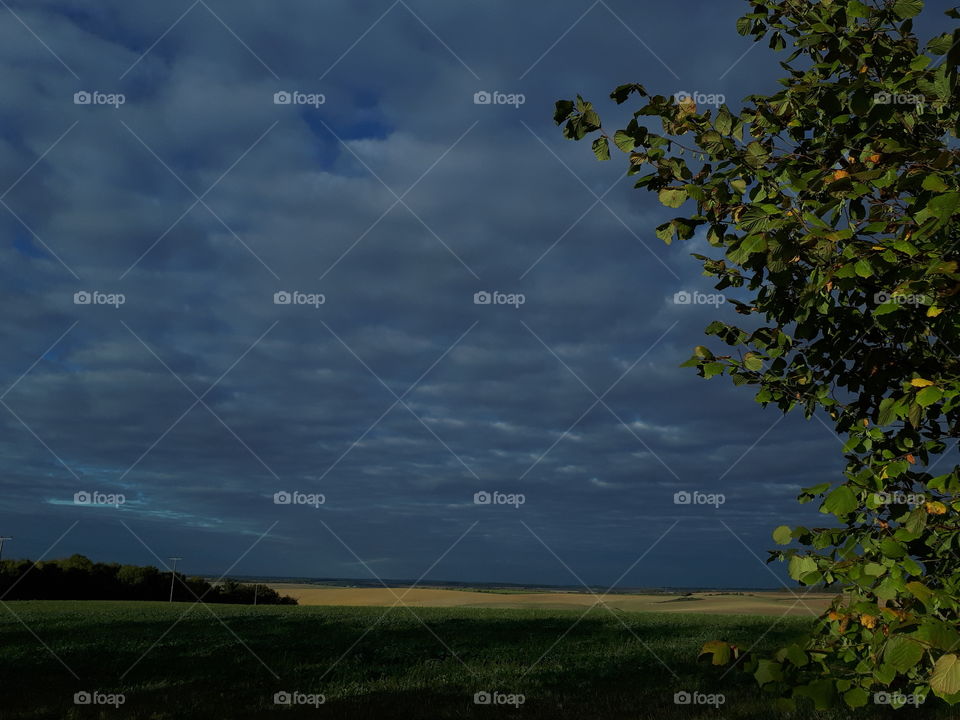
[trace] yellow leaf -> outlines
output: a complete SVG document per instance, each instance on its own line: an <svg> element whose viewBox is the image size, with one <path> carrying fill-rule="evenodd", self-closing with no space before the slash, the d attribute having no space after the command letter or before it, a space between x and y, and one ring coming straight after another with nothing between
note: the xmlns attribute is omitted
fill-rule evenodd
<svg viewBox="0 0 960 720"><path fill-rule="evenodd" d="M915 378L910 381L912 386L920 388L935 385L932 381L926 379L920 378Z"/></svg>
<svg viewBox="0 0 960 720"><path fill-rule="evenodd" d="M936 317L940 315L945 309L933 306L932 306L927 309L926 316L929 317Z"/></svg>
<svg viewBox="0 0 960 720"><path fill-rule="evenodd" d="M691 114L695 113L697 109L697 105L692 96L686 96L677 103L681 111L686 114Z"/></svg>
<svg viewBox="0 0 960 720"><path fill-rule="evenodd" d="M871 628L875 628L877 618L874 616L866 614L862 614L860 617L860 622L864 627Z"/></svg>
<svg viewBox="0 0 960 720"><path fill-rule="evenodd" d="M924 503L925 508L928 514L941 515L946 513L946 506L942 502L936 501Z"/></svg>

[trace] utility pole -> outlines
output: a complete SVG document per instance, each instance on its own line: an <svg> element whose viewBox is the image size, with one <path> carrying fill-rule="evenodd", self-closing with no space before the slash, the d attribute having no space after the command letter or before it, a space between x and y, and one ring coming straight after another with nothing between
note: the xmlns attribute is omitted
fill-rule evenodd
<svg viewBox="0 0 960 720"><path fill-rule="evenodd" d="M14 538L11 536L0 536L0 561L2 561L2 555L4 541L11 540Z"/></svg>
<svg viewBox="0 0 960 720"><path fill-rule="evenodd" d="M172 602L176 569L176 564L178 560L182 560L182 557L170 557L167 559L173 561L173 566L171 572L171 581L169 598L169 602Z"/></svg>
<svg viewBox="0 0 960 720"><path fill-rule="evenodd" d="M255 592L254 593L254 600L253 605L256 606L257 604L257 597L258 589L259 585L255 583L254 588Z"/></svg>

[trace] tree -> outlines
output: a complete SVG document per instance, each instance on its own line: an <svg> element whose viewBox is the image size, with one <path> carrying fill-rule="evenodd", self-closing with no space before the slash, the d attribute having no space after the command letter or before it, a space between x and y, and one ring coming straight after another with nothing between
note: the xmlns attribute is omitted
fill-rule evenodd
<svg viewBox="0 0 960 720"><path fill-rule="evenodd" d="M153 566L142 566L95 563L82 555L76 554L68 558L34 563L27 560L5 560L0 563L0 595L10 594L9 600L54 599L83 599L164 601L168 599L171 580L169 571L162 572ZM189 601L199 598L204 602L221 603L252 604L254 600L254 586L241 584L228 578L221 586L214 586L202 577L187 577L177 572L174 596ZM279 593L265 585L256 585L256 599L259 604L270 605L274 604L295 605L297 599Z"/></svg>
<svg viewBox="0 0 960 720"><path fill-rule="evenodd" d="M843 477L804 490L799 501L820 500L820 511L837 519L827 527L777 527L774 542L792 547L770 552L770 560L787 561L790 576L806 587L823 582L842 591L804 639L768 657L738 657L737 649L720 640L703 648L717 665L737 661L787 709L800 697L812 698L817 707L866 705L872 692L884 691L895 706L933 694L952 704L960 701L960 498L960 467L934 473L960 437L960 248L960 169L957 67L960 62L960 30L940 34L922 46L913 32L913 18L923 11L924 0L750 0L750 12L738 21L736 30L779 51L791 48L779 92L748 97L739 113L726 106L698 109L695 98L651 96L640 83L620 85L610 96L619 105L634 97L645 101L624 129L608 134L592 104L582 99L557 101L555 119L568 139L591 137L596 158L609 160L611 143L628 155L628 174L672 209L692 201L697 210L656 227L656 234L667 243L702 233L715 253L696 256L721 290L732 287L750 299L732 304L753 323L753 330L715 320L705 330L732 351L698 346L688 363L704 378L727 374L736 385L754 386L759 404L823 415L845 441Z"/></svg>

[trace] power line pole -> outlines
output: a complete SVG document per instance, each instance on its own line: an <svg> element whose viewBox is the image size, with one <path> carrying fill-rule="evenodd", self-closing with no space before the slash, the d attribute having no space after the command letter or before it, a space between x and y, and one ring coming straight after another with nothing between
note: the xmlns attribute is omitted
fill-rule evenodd
<svg viewBox="0 0 960 720"><path fill-rule="evenodd" d="M171 572L171 582L170 587L169 602L172 602L176 569L176 564L178 560L182 560L182 557L170 557L167 559L173 561L173 566Z"/></svg>
<svg viewBox="0 0 960 720"><path fill-rule="evenodd" d="M253 605L256 606L257 604L257 596L259 584L255 584L254 587L255 592L254 593L254 600Z"/></svg>
<svg viewBox="0 0 960 720"><path fill-rule="evenodd" d="M0 536L0 561L2 561L2 555L4 541L11 540L14 538L11 536Z"/></svg>

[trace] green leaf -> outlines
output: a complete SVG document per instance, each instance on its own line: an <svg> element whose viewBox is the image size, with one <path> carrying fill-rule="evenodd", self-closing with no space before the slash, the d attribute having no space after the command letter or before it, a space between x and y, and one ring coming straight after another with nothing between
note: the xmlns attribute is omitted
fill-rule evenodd
<svg viewBox="0 0 960 720"><path fill-rule="evenodd" d="M847 6L847 15L854 18L869 18L872 14L873 10L858 0L850 0Z"/></svg>
<svg viewBox="0 0 960 720"><path fill-rule="evenodd" d="M949 220L960 205L960 193L956 192L950 192L933 198L928 204L925 210L929 211L929 214L937 218L942 222Z"/></svg>
<svg viewBox="0 0 960 720"><path fill-rule="evenodd" d="M923 10L924 4L923 0L896 0L892 8L893 11L900 19L905 20L916 16Z"/></svg>
<svg viewBox="0 0 960 720"><path fill-rule="evenodd" d="M916 398L918 404L922 407L926 407L939 401L943 397L943 393L937 386L928 386L919 391Z"/></svg>
<svg viewBox="0 0 960 720"><path fill-rule="evenodd" d="M569 100L560 100L556 102L556 108L554 116L554 120L557 125L559 125L566 121L574 109L574 102Z"/></svg>
<svg viewBox="0 0 960 720"><path fill-rule="evenodd" d="M780 663L766 659L762 659L758 661L758 665L754 675L759 685L763 685L769 683L778 681L782 679L782 672Z"/></svg>
<svg viewBox="0 0 960 720"><path fill-rule="evenodd" d="M854 269L857 275L864 278L871 277L873 274L873 269L869 261L865 259L861 259L855 263Z"/></svg>
<svg viewBox="0 0 960 720"><path fill-rule="evenodd" d="M933 648L948 651L955 649L960 643L960 633L948 624L943 621L933 618L929 618L922 621L921 625L912 636L918 640Z"/></svg>
<svg viewBox="0 0 960 720"><path fill-rule="evenodd" d="M718 374L722 374L725 368L725 365L721 363L708 363L703 366L704 377L708 379Z"/></svg>
<svg viewBox="0 0 960 720"><path fill-rule="evenodd" d="M896 419L896 408L897 402L892 396L884 399L880 402L877 420L877 424L883 426L891 424Z"/></svg>
<svg viewBox="0 0 960 720"><path fill-rule="evenodd" d="M922 186L924 189L938 192L946 191L948 187L941 177L937 175L928 175L923 179Z"/></svg>
<svg viewBox="0 0 960 720"><path fill-rule="evenodd" d="M776 528L772 533L773 539L778 545L788 545L792 540L792 531L790 527L785 525L783 525Z"/></svg>
<svg viewBox="0 0 960 720"><path fill-rule="evenodd" d="M927 47L928 51L935 55L944 55L948 53L953 44L953 39L950 33L944 33L935 37L928 42Z"/></svg>
<svg viewBox="0 0 960 720"><path fill-rule="evenodd" d="M887 642L883 656L884 661L902 673L906 672L916 666L923 657L924 649L922 645L904 635L893 635Z"/></svg>
<svg viewBox="0 0 960 720"><path fill-rule="evenodd" d="M635 146L635 141L633 137L623 130L616 130L614 137L614 143L622 152L631 152Z"/></svg>
<svg viewBox="0 0 960 720"><path fill-rule="evenodd" d="M746 149L745 162L751 167L755 169L762 168L769 158L769 153L765 147L757 141L750 142Z"/></svg>
<svg viewBox="0 0 960 720"><path fill-rule="evenodd" d="M960 692L960 659L957 655L950 653L942 656L936 661L930 680L930 685L935 694L939 696L952 695Z"/></svg>
<svg viewBox="0 0 960 720"><path fill-rule="evenodd" d="M850 487L846 485L842 485L830 493L825 499L821 507L821 512L833 514L841 519L856 509L858 505L856 497Z"/></svg>
<svg viewBox="0 0 960 720"><path fill-rule="evenodd" d="M808 658L805 651L795 644L791 644L777 654L777 659L781 660L786 659L790 661L795 667L802 667L808 664Z"/></svg>
<svg viewBox="0 0 960 720"><path fill-rule="evenodd" d="M610 159L610 150L607 137L601 135L594 140L592 144L592 149L597 159L601 161L605 161Z"/></svg>
<svg viewBox="0 0 960 720"><path fill-rule="evenodd" d="M700 654L701 657L708 654L711 655L711 664L717 666L722 666L729 663L731 656L731 647L728 643L721 641L709 641L703 645Z"/></svg>
<svg viewBox="0 0 960 720"><path fill-rule="evenodd" d="M748 370L755 371L760 371L763 367L763 360L762 356L754 352L748 352L744 357L744 365Z"/></svg>
<svg viewBox="0 0 960 720"><path fill-rule="evenodd" d="M907 590L923 603L926 604L927 602L933 595L932 591L921 582L917 581L907 582L906 586Z"/></svg>
<svg viewBox="0 0 960 720"><path fill-rule="evenodd" d="M655 232L656 236L668 245L672 243L675 234L674 225L672 221L663 224L657 227Z"/></svg>
<svg viewBox="0 0 960 720"><path fill-rule="evenodd" d="M907 553L905 548L901 544L891 537L886 537L880 544L880 549L883 555L890 558L897 559L904 557Z"/></svg>
<svg viewBox="0 0 960 720"><path fill-rule="evenodd" d="M676 208L680 207L686 200L688 196L686 190L682 189L677 189L665 188L660 191L658 196L661 203L667 207Z"/></svg>
<svg viewBox="0 0 960 720"><path fill-rule="evenodd" d="M791 578L798 581L803 577L817 571L817 564L814 558L807 556L796 555L790 558L788 565L788 572Z"/></svg>
<svg viewBox="0 0 960 720"><path fill-rule="evenodd" d="M733 117L726 107L722 107L718 113L715 123L716 130L723 135L730 135L733 125Z"/></svg>
<svg viewBox="0 0 960 720"><path fill-rule="evenodd" d="M854 708L863 707L867 705L869 699L869 695L867 691L860 687L856 687L844 693L843 697L844 701L849 707Z"/></svg>
<svg viewBox="0 0 960 720"><path fill-rule="evenodd" d="M745 238L740 246L740 250L747 256L759 252L763 252L767 250L767 240L761 235L750 235Z"/></svg>
<svg viewBox="0 0 960 720"><path fill-rule="evenodd" d="M635 92L642 97L648 95L645 89L642 85L635 83L630 83L628 84L620 85L611 93L610 97L618 103L616 104L621 104L627 100L630 94Z"/></svg>

